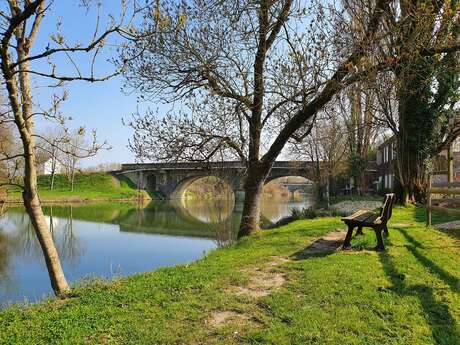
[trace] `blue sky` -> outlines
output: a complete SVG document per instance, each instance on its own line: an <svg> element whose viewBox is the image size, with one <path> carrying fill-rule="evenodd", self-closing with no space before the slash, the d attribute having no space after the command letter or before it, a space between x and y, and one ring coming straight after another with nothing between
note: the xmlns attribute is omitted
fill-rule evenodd
<svg viewBox="0 0 460 345"><path fill-rule="evenodd" d="M91 83L77 81L65 85L70 96L61 108L65 115L74 118L68 125L73 128L84 126L88 129L97 129L98 137L101 141L107 140L113 148L108 151L102 151L95 157L90 158L83 162L82 166L93 166L100 163L133 161L134 157L126 146L132 130L122 125L122 118L127 117L136 110L137 105L141 109L151 106L157 108L156 104L138 104L136 94L128 95L121 90L123 82L122 77L116 77L105 82ZM33 52L37 53L44 50L48 44L50 34L56 31L56 25L58 18L62 18L62 32L68 43L78 41L82 43L89 42L92 36L96 21L96 12L94 7L88 12L80 6L78 0L55 0L52 9L43 21L42 28L35 44ZM96 74L103 75L114 70L113 66L106 60L115 55L114 47L107 47L96 66ZM107 19L109 12L117 16L120 9L120 2L117 0L103 1L101 17ZM57 74L74 74L75 70L63 55L54 59L57 66ZM34 99L44 107L49 103L51 92L49 88L37 88L34 92ZM74 57L78 65L82 66L83 71L88 70L89 62L88 55L78 54ZM34 69L49 71L49 66L43 61L33 65ZM53 124L38 120L37 125L38 130L44 131ZM45 80L36 80L34 85L43 85ZM109 43L116 44L120 39L114 37Z"/></svg>

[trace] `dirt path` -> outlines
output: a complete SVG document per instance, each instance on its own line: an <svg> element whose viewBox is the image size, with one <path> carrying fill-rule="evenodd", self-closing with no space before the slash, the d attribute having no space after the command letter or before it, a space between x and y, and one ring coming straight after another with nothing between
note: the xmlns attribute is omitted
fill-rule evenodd
<svg viewBox="0 0 460 345"><path fill-rule="evenodd" d="M252 269L246 271L250 276L249 282L243 286L235 286L228 290L228 293L249 297L250 300L255 302L258 299L269 295L283 286L286 281L286 276L276 269L280 266L294 260L290 258L278 256L271 258L263 267ZM330 232L311 243L302 253L302 257L306 258L310 255L315 255L323 253L328 253L337 250L343 242L346 232L341 230L337 230ZM230 322L236 324L243 324L250 321L249 316L236 311L226 310L213 312L207 323L213 327L218 327Z"/></svg>

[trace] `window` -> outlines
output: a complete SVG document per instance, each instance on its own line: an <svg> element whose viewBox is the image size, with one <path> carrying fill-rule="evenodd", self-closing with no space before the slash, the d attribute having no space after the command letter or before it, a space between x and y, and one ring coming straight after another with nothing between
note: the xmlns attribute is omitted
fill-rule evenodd
<svg viewBox="0 0 460 345"><path fill-rule="evenodd" d="M382 154L381 150L378 150L377 152L376 161L377 165L381 165L382 163Z"/></svg>

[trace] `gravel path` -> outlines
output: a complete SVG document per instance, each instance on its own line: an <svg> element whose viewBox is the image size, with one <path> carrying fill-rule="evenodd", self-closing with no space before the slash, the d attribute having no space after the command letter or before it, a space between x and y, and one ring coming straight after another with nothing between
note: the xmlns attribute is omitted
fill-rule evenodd
<svg viewBox="0 0 460 345"><path fill-rule="evenodd" d="M331 206L331 209L336 211L341 214L345 215L349 215L361 209L364 210L373 210L373 209L381 207L382 203L378 201L344 201L339 203L338 203Z"/></svg>
<svg viewBox="0 0 460 345"><path fill-rule="evenodd" d="M460 230L460 221L453 221L451 222L444 223L436 225L435 224L435 228L439 229L440 230L456 230L456 229Z"/></svg>

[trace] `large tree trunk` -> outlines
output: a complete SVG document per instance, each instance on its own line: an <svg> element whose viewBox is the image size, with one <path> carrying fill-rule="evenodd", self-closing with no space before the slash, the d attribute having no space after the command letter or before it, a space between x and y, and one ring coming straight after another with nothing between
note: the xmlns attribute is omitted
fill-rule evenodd
<svg viewBox="0 0 460 345"><path fill-rule="evenodd" d="M260 206L263 189L264 184L270 170L270 169L258 163L256 164L251 164L248 169L244 186L245 198L243 208L242 217L238 234L238 238L249 235L257 231L260 225Z"/></svg>
<svg viewBox="0 0 460 345"><path fill-rule="evenodd" d="M396 135L397 141L397 156L395 174L397 199L402 204L422 202L424 197L424 192L427 180L426 168L426 162L431 158L430 154L432 145L433 125L433 117L430 111L421 100L425 98L427 93L426 89L420 87L430 73L420 70L406 75L399 75L402 80L398 94L399 129Z"/></svg>
<svg viewBox="0 0 460 345"><path fill-rule="evenodd" d="M407 139L405 134L401 133L398 136L398 151L397 166L395 170L395 191L398 201L403 205L420 202L422 202L424 198L424 192L426 184L426 175L425 170L426 168L424 162L421 158L419 152L416 147L413 147Z"/></svg>

